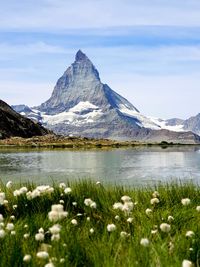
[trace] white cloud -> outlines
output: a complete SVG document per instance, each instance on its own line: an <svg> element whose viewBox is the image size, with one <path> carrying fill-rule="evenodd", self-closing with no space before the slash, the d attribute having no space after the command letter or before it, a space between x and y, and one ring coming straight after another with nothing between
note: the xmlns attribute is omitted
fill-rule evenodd
<svg viewBox="0 0 200 267"><path fill-rule="evenodd" d="M197 0L171 0L167 1L163 0L153 0L149 1L145 0L123 0L125 1L117 0L77 0L69 1L61 0L34 0L27 1L23 0L19 1L12 0L8 0L1 5L0 17L1 17L0 29L33 30L47 30L51 31L62 30L77 28L83 28L113 27L124 26L147 25L169 25L200 26L200 18L199 14L200 8L200 2Z"/></svg>
<svg viewBox="0 0 200 267"><path fill-rule="evenodd" d="M4 43L0 43L0 51L1 59L3 58L12 57L16 55L24 55L43 54L53 54L68 53L69 51L62 47L48 44L44 42L41 41L39 42L24 44L16 44Z"/></svg>
<svg viewBox="0 0 200 267"><path fill-rule="evenodd" d="M120 63L121 61L124 66L143 61L144 62L158 63L169 62L173 62L200 61L200 45L181 45L143 46L139 46L135 45L131 46L124 45L120 46L114 45L112 46L95 46L97 47L89 46L86 47L82 50L92 59L94 59L94 65L96 60L100 62L105 62L105 58L108 64L113 64L117 62ZM76 50L72 48L66 48L60 45L60 46L53 45L42 42L35 42L37 43L20 44L16 44L0 43L0 59L11 59L15 57L27 56L31 55L44 54L64 54L67 61L67 57L74 58Z"/></svg>
<svg viewBox="0 0 200 267"><path fill-rule="evenodd" d="M200 89L199 91L200 77L200 72L195 74L175 75L158 75L151 76L132 74L118 74L113 74L111 78L107 75L106 79L111 88L115 90L126 98L141 111L140 112L146 115L150 115L155 117L166 118L171 118L176 117L185 119L189 117L197 114L200 112L199 107Z"/></svg>
<svg viewBox="0 0 200 267"><path fill-rule="evenodd" d="M49 83L29 82L25 82L15 81L3 80L5 81L1 81L0 85L1 99L5 101L10 105L21 104L25 104L31 106L38 105L47 100L50 96L52 92L54 85L54 84Z"/></svg>

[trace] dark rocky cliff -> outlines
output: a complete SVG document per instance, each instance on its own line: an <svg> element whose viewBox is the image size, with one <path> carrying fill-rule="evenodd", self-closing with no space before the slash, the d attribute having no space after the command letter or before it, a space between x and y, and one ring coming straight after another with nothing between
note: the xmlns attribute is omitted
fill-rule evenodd
<svg viewBox="0 0 200 267"><path fill-rule="evenodd" d="M49 133L49 131L39 124L21 115L15 111L7 104L4 101L0 100L0 139L16 136L27 138L35 136L40 136L45 135Z"/></svg>

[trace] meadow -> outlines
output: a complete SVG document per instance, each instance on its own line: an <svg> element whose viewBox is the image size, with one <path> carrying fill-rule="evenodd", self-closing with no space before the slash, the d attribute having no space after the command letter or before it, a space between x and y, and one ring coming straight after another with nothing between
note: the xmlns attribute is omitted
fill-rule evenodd
<svg viewBox="0 0 200 267"><path fill-rule="evenodd" d="M31 183L20 185L13 184L10 180L7 184L0 183L0 266L4 267L35 266L51 267L56 266L67 266L110 267L114 266L171 267L180 266L187 267L200 265L200 187L192 184L178 184L160 185L153 188L139 188L105 185L100 182L85 181L70 182L58 184L37 186Z"/></svg>

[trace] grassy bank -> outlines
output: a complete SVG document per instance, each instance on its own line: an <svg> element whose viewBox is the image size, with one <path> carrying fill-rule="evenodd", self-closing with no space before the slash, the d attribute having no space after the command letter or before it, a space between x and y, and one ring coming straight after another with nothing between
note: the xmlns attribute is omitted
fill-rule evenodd
<svg viewBox="0 0 200 267"><path fill-rule="evenodd" d="M158 142L154 142L148 143L150 142L134 141L121 141L106 139L100 139L81 137L67 137L56 135L46 135L44 136L35 137L29 138L13 137L6 139L0 140L0 148L50 148L48 149L57 148L80 149L102 149L119 148L140 147L144 146L145 147L158 146L164 148L178 146L196 146L200 145L200 144L190 143L182 143L164 142L166 141Z"/></svg>
<svg viewBox="0 0 200 267"><path fill-rule="evenodd" d="M100 183L94 183L90 181L81 181L73 184L36 187L30 183L20 188L9 183L1 186L0 201L0 245L0 266L48 266L97 266L101 267L124 266L171 266L182 266L183 260L191 261L195 267L200 265L200 206L200 188L193 185L172 185L160 187L153 189L140 189L116 187L105 187Z"/></svg>

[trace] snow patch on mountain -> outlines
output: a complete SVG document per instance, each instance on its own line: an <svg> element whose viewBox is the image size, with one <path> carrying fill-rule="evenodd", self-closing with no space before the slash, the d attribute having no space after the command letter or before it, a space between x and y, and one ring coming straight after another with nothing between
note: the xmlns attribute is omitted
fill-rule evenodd
<svg viewBox="0 0 200 267"><path fill-rule="evenodd" d="M136 119L136 124L141 127L150 128L150 129L159 130L161 129L160 125L135 110L126 107L128 106L121 104L119 104L119 111L123 114L125 115Z"/></svg>
<svg viewBox="0 0 200 267"><path fill-rule="evenodd" d="M176 132L182 132L186 131L184 130L184 126L183 124L173 125L174 126L170 125L167 125L168 122L166 120L150 117L148 118L152 120L151 121L160 126L161 129L164 129Z"/></svg>
<svg viewBox="0 0 200 267"><path fill-rule="evenodd" d="M89 110L93 110L100 109L95 105L91 104L89 101L85 101L85 102L82 101L80 102L76 105L70 109L69 108L69 112L81 112Z"/></svg>
<svg viewBox="0 0 200 267"><path fill-rule="evenodd" d="M78 126L89 123L93 123L96 120L101 116L103 115L102 110L88 101L83 102L83 100L76 105L67 111L62 112L54 115L49 115L44 112L41 112L35 109L32 109L30 113L28 115L29 118L39 120L41 123L52 126L60 123L73 125ZM25 115L25 112L21 112L22 115Z"/></svg>

